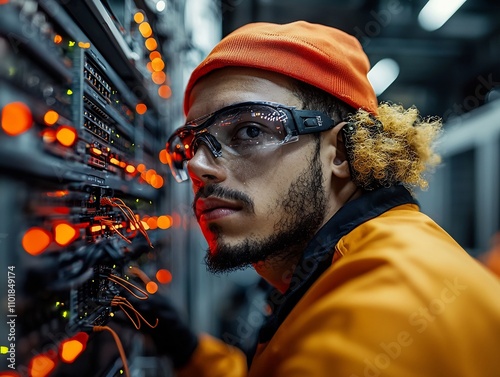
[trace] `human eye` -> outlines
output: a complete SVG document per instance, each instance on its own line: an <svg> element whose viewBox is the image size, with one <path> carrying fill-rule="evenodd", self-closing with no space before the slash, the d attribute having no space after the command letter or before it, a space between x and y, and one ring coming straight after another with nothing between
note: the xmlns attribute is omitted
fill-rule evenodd
<svg viewBox="0 0 500 377"><path fill-rule="evenodd" d="M265 134L261 127L255 124L247 124L245 125L240 125L235 132L232 138L232 142L243 142L254 141L260 138Z"/></svg>

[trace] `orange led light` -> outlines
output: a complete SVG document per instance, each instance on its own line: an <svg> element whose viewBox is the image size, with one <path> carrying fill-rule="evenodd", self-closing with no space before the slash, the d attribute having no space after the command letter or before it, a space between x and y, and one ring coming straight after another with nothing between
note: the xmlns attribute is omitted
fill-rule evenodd
<svg viewBox="0 0 500 377"><path fill-rule="evenodd" d="M93 147L92 146L91 151L94 155L102 155L103 152L101 152L103 151L95 147Z"/></svg>
<svg viewBox="0 0 500 377"><path fill-rule="evenodd" d="M59 354L62 361L66 363L70 363L74 362L79 355L85 350L89 336L86 332L79 332L74 336L64 341L60 345L59 350Z"/></svg>
<svg viewBox="0 0 500 377"><path fill-rule="evenodd" d="M155 59L156 58L161 58L161 55L159 51L152 51L149 55L149 57L151 61Z"/></svg>
<svg viewBox="0 0 500 377"><path fill-rule="evenodd" d="M143 13L141 12L136 12L134 15L134 21L138 24L142 23L143 22L145 18Z"/></svg>
<svg viewBox="0 0 500 377"><path fill-rule="evenodd" d="M137 113L142 115L143 114L147 111L147 106L145 104L141 103L140 103L136 105L136 111Z"/></svg>
<svg viewBox="0 0 500 377"><path fill-rule="evenodd" d="M64 125L59 127L56 133L56 138L62 146L69 147L73 145L77 139L77 131L73 128L69 126Z"/></svg>
<svg viewBox="0 0 500 377"><path fill-rule="evenodd" d="M89 49L91 46L92 45L88 42L78 42L78 47L82 48L83 49Z"/></svg>
<svg viewBox="0 0 500 377"><path fill-rule="evenodd" d="M56 44L60 44L63 40L62 36L57 34L56 34L53 39L53 42Z"/></svg>
<svg viewBox="0 0 500 377"><path fill-rule="evenodd" d="M159 158L160 162L164 164L168 164L167 152L166 149L162 149L159 153Z"/></svg>
<svg viewBox="0 0 500 377"><path fill-rule="evenodd" d="M152 29L149 23L147 22L142 22L139 26L139 30L141 34L144 38L149 38L152 34ZM157 48L152 49L153 50Z"/></svg>
<svg viewBox="0 0 500 377"><path fill-rule="evenodd" d="M158 228L157 223L157 217L149 217L146 221L150 229L153 230Z"/></svg>
<svg viewBox="0 0 500 377"><path fill-rule="evenodd" d="M146 48L150 51L156 50L158 46L156 40L153 38L148 38L145 42L145 44Z"/></svg>
<svg viewBox="0 0 500 377"><path fill-rule="evenodd" d="M110 159L110 163L111 163L118 166L120 165L120 161L117 159L113 157Z"/></svg>
<svg viewBox="0 0 500 377"><path fill-rule="evenodd" d="M145 165L141 163L141 165L140 163L137 167L137 171L140 173L144 172L146 170L146 166Z"/></svg>
<svg viewBox="0 0 500 377"><path fill-rule="evenodd" d="M156 171L153 169L149 169L145 174L144 180L145 178L146 182L150 184L152 179L155 174L156 176Z"/></svg>
<svg viewBox="0 0 500 377"><path fill-rule="evenodd" d="M20 135L28 130L33 124L33 120L31 111L27 105L21 102L13 102L4 106L1 113L1 127L7 135L14 136Z"/></svg>
<svg viewBox="0 0 500 377"><path fill-rule="evenodd" d="M153 294L157 292L158 290L158 286L155 282L151 281L146 284L146 289L148 293Z"/></svg>
<svg viewBox="0 0 500 377"><path fill-rule="evenodd" d="M150 63L149 61L146 65L147 70L152 73L153 72L154 72L152 65L151 61Z"/></svg>
<svg viewBox="0 0 500 377"><path fill-rule="evenodd" d="M170 283L172 279L172 275L170 271L166 269L161 269L157 271L156 275L156 279L157 279L159 283L164 284L168 284Z"/></svg>
<svg viewBox="0 0 500 377"><path fill-rule="evenodd" d="M125 171L130 174L134 174L136 172L136 168L132 165L130 165L130 164L126 166Z"/></svg>
<svg viewBox="0 0 500 377"><path fill-rule="evenodd" d="M101 231L104 228L100 225L95 225L91 227L90 230L93 233Z"/></svg>
<svg viewBox="0 0 500 377"><path fill-rule="evenodd" d="M168 229L172 224L172 217L167 215L163 215L158 217L157 222L158 228L163 229Z"/></svg>
<svg viewBox="0 0 500 377"><path fill-rule="evenodd" d="M44 117L44 121L46 125L51 126L55 124L58 120L59 119L59 115L56 111L52 110L48 110L45 114Z"/></svg>
<svg viewBox="0 0 500 377"><path fill-rule="evenodd" d="M44 129L41 134L42 136L42 140L46 143L52 143L56 141L56 133L54 129Z"/></svg>
<svg viewBox="0 0 500 377"><path fill-rule="evenodd" d="M167 85L162 85L158 88L158 92L159 96L165 99L167 99L171 97L172 93L171 88Z"/></svg>
<svg viewBox="0 0 500 377"><path fill-rule="evenodd" d="M122 160L119 164L119 166L122 168L124 168L128 165L123 161Z"/></svg>
<svg viewBox="0 0 500 377"><path fill-rule="evenodd" d="M58 190L53 192L48 192L45 194L49 197L63 197L69 194L69 191L67 190Z"/></svg>
<svg viewBox="0 0 500 377"><path fill-rule="evenodd" d="M164 62L161 58L156 58L151 61L152 67L152 69L156 72L162 71L165 67L165 63Z"/></svg>
<svg viewBox="0 0 500 377"><path fill-rule="evenodd" d="M67 246L78 238L79 234L78 230L69 223L59 223L54 226L54 239L56 243L60 246Z"/></svg>
<svg viewBox="0 0 500 377"><path fill-rule="evenodd" d="M165 83L166 79L166 74L162 71L153 72L151 77L153 82L158 85Z"/></svg>
<svg viewBox="0 0 500 377"><path fill-rule="evenodd" d="M52 236L50 232L42 228L36 227L32 227L26 231L22 239L22 245L24 250L31 255L35 256L43 253L50 244L52 240Z"/></svg>
<svg viewBox="0 0 500 377"><path fill-rule="evenodd" d="M164 180L160 175L156 174L157 175L153 176L150 183L153 188L158 189L162 187L164 183Z"/></svg>
<svg viewBox="0 0 500 377"><path fill-rule="evenodd" d="M54 369L56 365L55 361L57 355L53 352L48 352L45 354L39 354L33 357L30 362L28 366L28 377L44 377L48 376Z"/></svg>
<svg viewBox="0 0 500 377"><path fill-rule="evenodd" d="M145 230L149 230L150 229L149 226L146 221L142 220L141 219L141 223Z"/></svg>

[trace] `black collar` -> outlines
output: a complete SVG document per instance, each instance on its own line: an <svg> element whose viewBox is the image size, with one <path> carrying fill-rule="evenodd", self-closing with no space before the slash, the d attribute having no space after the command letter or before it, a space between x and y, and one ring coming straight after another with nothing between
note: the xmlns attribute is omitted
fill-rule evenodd
<svg viewBox="0 0 500 377"><path fill-rule="evenodd" d="M323 272L331 265L335 246L342 237L361 224L380 215L390 209L403 204L419 204L403 186L396 186L367 192L355 200L346 204L323 226L309 243L304 252L291 280L290 287L283 295L274 289L268 296L269 303L273 311L259 332L259 343L264 343L270 340L285 319L300 299Z"/></svg>

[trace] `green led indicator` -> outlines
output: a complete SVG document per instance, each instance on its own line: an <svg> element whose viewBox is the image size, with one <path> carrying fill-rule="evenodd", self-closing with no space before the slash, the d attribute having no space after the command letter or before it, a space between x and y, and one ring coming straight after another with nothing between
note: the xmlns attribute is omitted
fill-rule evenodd
<svg viewBox="0 0 500 377"><path fill-rule="evenodd" d="M67 318L68 314L68 311L63 311L62 313L62 317L65 318Z"/></svg>
<svg viewBox="0 0 500 377"><path fill-rule="evenodd" d="M73 93L74 92L70 89L68 89L66 93L67 93L68 96L71 96Z"/></svg>

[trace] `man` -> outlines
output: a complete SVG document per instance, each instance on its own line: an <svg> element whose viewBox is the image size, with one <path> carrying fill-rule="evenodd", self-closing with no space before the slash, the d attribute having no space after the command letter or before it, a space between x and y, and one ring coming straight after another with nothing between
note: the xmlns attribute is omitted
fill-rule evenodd
<svg viewBox="0 0 500 377"><path fill-rule="evenodd" d="M283 25L260 23L244 26L221 41L192 74L185 93L186 125L176 131L167 144L172 172L179 182L190 177L195 195L194 212L209 246L206 259L209 270L220 272L251 266L276 289L268 296L272 312L259 334L259 343L249 369L241 352L209 336L197 337L179 323L168 305L156 312L161 322L153 337L160 352L171 355L179 376L500 376L498 351L500 344L500 284L435 223L421 212L409 189L416 186L425 187L424 171L440 160L431 148L441 124L437 119L420 119L416 110L388 104L379 105L366 76L370 64L356 39L336 29L302 22Z"/></svg>

